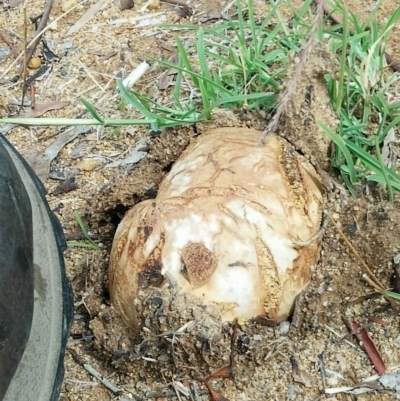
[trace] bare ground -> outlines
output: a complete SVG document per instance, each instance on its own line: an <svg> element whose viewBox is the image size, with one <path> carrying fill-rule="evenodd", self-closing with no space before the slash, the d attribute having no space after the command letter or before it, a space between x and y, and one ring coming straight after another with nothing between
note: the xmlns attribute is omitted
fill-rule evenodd
<svg viewBox="0 0 400 401"><path fill-rule="evenodd" d="M121 395L115 395L94 379L67 354L65 362L66 371L61 400L178 399L172 382L197 383L199 390L198 401L211 399L204 386L198 379L226 365L229 358L233 325L227 325L220 338L213 343L184 334L172 344L169 336L156 338L149 332L144 342L137 342L110 303L107 285L108 257L115 228L125 211L141 200L154 197L159 183L191 140L209 126L251 126L261 130L266 122L260 115L218 110L213 113L213 122L164 132L160 136L147 137L148 156L133 168L110 168L105 165L117 159L148 133L145 128L127 127L118 130L92 128L65 145L51 165L50 173L41 171L49 192L48 200L68 236L80 235L74 214L81 216L101 249L96 251L76 247L65 251L67 272L75 293L75 317L68 346L122 390ZM351 317L361 325L365 324L388 369L400 365L400 348L399 315L380 297L372 297L352 305L348 301L374 292L362 278L360 264L331 224L322 241L320 261L313 272L311 283L300 300L296 315L298 324L269 327L251 323L239 327L236 349L234 379L215 380L213 386L230 400L315 400L323 392L321 369L326 373L326 387L352 386L376 373L365 351L352 336L342 337L349 333L343 322L343 316ZM158 12L169 22L179 22L179 9L164 2L158 9L139 12L145 2L137 2L132 10L119 11L117 2L105 2L104 8L74 34L67 36L67 31L96 1L85 1L44 35L60 58L36 85L36 103L67 100L70 105L59 110L47 112L46 116L77 117L84 111L78 100L82 96L95 104L102 114L110 118L119 116L118 97L113 78L122 71L130 71L148 56L167 58L177 55L172 33L149 26L137 29L134 22L116 24L115 20ZM343 231L355 248L380 279L389 286L393 268L393 257L400 252L400 207L398 196L393 204L386 203L384 191L359 185L359 199L352 200L339 184L327 194L326 209L336 217ZM280 133L309 154L311 160L337 180L336 173L329 168L325 139L315 125L319 120L333 127L337 123L326 93L322 74L335 71L335 64L327 49L320 44L312 54L289 110L280 127ZM16 128L7 133L9 140L34 164L61 132L58 128L32 127L28 129ZM22 8L4 0L0 21L0 31L18 53L22 48ZM0 115L16 112L15 100L21 99L20 85L9 83L16 72L11 54L0 66L0 74L11 66L10 71L0 81ZM192 21L209 25L216 22L227 2L203 1L188 3L195 10ZM341 393L324 396L330 400L395 400L395 392L378 384L362 395ZM160 100L168 98L168 91L159 90L160 70L153 67L140 83L138 90L155 92ZM60 181L51 177L74 176L77 188L70 192L51 195ZM350 0L350 8L363 19L375 2ZM400 26L395 26L388 52L400 61ZM386 19L397 6L396 0L388 0L381 7L379 16ZM37 16L43 8L43 1L30 1L27 6L28 16ZM294 380L293 359L307 374L301 374L301 382ZM265 14L267 7L263 1L254 1L258 16ZM55 3L51 15L52 21L62 14L61 3ZM282 8L282 13L289 21L291 14L290 9ZM28 36L32 36L33 28L29 23ZM0 39L0 48L9 48ZM314 88L310 99L309 86ZM188 399L180 392L180 399Z"/></svg>

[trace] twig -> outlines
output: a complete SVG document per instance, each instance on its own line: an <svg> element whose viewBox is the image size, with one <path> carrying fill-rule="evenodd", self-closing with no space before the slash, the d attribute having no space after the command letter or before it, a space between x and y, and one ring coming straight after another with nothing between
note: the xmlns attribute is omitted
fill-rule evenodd
<svg viewBox="0 0 400 401"><path fill-rule="evenodd" d="M263 144L267 135L275 131L282 115L286 109L289 101L291 99L294 92L296 90L297 84L301 77L303 69L308 59L317 37L317 33L322 24L324 13L324 0L316 0L317 5L314 23L308 37L308 39L301 51L300 57L300 61L297 65L293 76L288 81L285 89L279 99L277 104L278 104L276 111L274 115L263 132L259 140L258 144L261 145Z"/></svg>
<svg viewBox="0 0 400 401"><path fill-rule="evenodd" d="M365 273L362 277L384 297L390 304L394 310L398 311L399 309L398 303L392 298L388 296L385 292L385 287L375 275L361 257L357 251L354 247L340 228L332 218L328 215L331 221L339 233L346 243L349 248L360 262L363 269Z"/></svg>
<svg viewBox="0 0 400 401"><path fill-rule="evenodd" d="M389 302L391 306L395 311L399 311L399 302L394 299L386 294L385 291L378 287L367 275L368 274L364 274L363 277L368 283L370 285L374 288Z"/></svg>
<svg viewBox="0 0 400 401"><path fill-rule="evenodd" d="M344 240L349 248L360 262L363 269L380 290L384 290L385 288L383 285L375 275L364 261L343 232L333 219L332 219L330 215L328 215L329 218L335 227L335 228Z"/></svg>
<svg viewBox="0 0 400 401"><path fill-rule="evenodd" d="M110 381L102 376L99 372L90 365L84 362L84 361L73 349L69 348L68 349L68 350L75 362L82 367L90 374L116 395L118 395L122 393L122 389L121 389L115 385Z"/></svg>
<svg viewBox="0 0 400 401"><path fill-rule="evenodd" d="M366 324L354 329L355 330L350 329L351 331L343 336L342 339L342 340L347 339L352 335L356 335L363 330L364 330L372 326L373 326L374 323L372 322L370 322Z"/></svg>
<svg viewBox="0 0 400 401"><path fill-rule="evenodd" d="M315 241L319 240L324 234L329 224L329 220L327 217L323 222L323 223L319 231L315 234L308 240L303 242L293 242L293 246L296 247L304 247L308 246Z"/></svg>
<svg viewBox="0 0 400 401"><path fill-rule="evenodd" d="M374 366L379 375L383 375L386 369L384 362L379 352L374 343L370 337L367 331L358 324L353 321L349 318L343 317L343 321L346 325L362 344L366 352Z"/></svg>
<svg viewBox="0 0 400 401"><path fill-rule="evenodd" d="M165 390L167 389L163 390L159 390L148 392L145 394L146 398L176 398L176 392L171 390ZM208 394L208 391L206 390L199 390L198 388L198 395L204 395Z"/></svg>
<svg viewBox="0 0 400 401"><path fill-rule="evenodd" d="M191 384L191 391L193 398L194 401L200 401L200 395L198 386L196 382L194 381L192 381ZM207 392L206 389L205 392Z"/></svg>
<svg viewBox="0 0 400 401"><path fill-rule="evenodd" d="M382 295L381 294L380 292L374 292L369 294L368 294L354 298L350 298L347 302L346 304L349 306L352 306L363 302L372 298L375 298Z"/></svg>
<svg viewBox="0 0 400 401"><path fill-rule="evenodd" d="M318 355L319 364L319 368L321 375L322 384L323 390L325 393L326 385L326 375L324 359L324 354L322 351L322 353Z"/></svg>
<svg viewBox="0 0 400 401"><path fill-rule="evenodd" d="M60 20L73 11L78 7L81 6L89 0L81 0L83 1L77 3L74 7L71 8L67 11L56 18L53 22L54 23L58 22ZM18 57L0 74L0 79L4 78L7 74L14 66L24 54L23 52L18 55ZM42 29L44 30L39 31L39 29L36 30L37 34L35 36L31 41L28 46L32 46L34 42L39 41L42 35L49 29L50 29L51 24Z"/></svg>
<svg viewBox="0 0 400 401"><path fill-rule="evenodd" d="M24 100L27 88L26 82L27 76L28 57L27 54L27 20L26 9L26 5L24 5L23 12L23 24L24 30L23 34L24 34L23 40L24 40L23 46L24 44L24 60L22 65L23 71L22 95L21 102L19 108L19 113L22 109L24 104ZM21 71L21 66L20 69Z"/></svg>
<svg viewBox="0 0 400 401"><path fill-rule="evenodd" d="M35 33L35 37L28 48L26 50L26 63L28 63L32 56L34 52L37 45L41 39L43 31L47 23L54 1L55 0L46 0L46 1L41 19L37 29ZM16 81L20 77L24 70L24 66L22 64L17 72Z"/></svg>

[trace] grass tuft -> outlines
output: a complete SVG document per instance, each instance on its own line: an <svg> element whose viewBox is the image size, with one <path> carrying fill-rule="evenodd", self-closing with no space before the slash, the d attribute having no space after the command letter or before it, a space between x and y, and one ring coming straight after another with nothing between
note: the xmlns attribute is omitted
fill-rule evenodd
<svg viewBox="0 0 400 401"><path fill-rule="evenodd" d="M155 66L176 70L175 86L168 100L161 104L150 96L125 88L120 80L116 81L124 106L125 117L128 104L135 110L135 118L127 119L108 120L97 113L95 106L82 98L81 101L93 119L17 118L0 120L2 122L30 125L96 125L113 126L124 125L149 125L154 130L186 124L192 124L204 120L210 120L212 111L215 107L261 109L267 112L275 107L282 80L286 74L289 53L298 53L306 39L309 28L304 22L310 11L311 0L307 0L300 9L296 11L293 26L289 29L286 22L279 13L279 6L288 0L269 0L271 7L270 12L260 22L256 19L251 0L244 9L240 0L236 0L237 12L236 17L207 29L196 25L163 25L161 28L179 32L175 39L179 57L177 64L162 60L153 60ZM185 33L189 34L187 40L181 39Z"/></svg>
<svg viewBox="0 0 400 401"><path fill-rule="evenodd" d="M356 16L349 12L345 4L341 5L337 3L334 10L343 17L343 24L334 26L329 32L330 36L329 44L332 50L338 57L340 69L338 78L329 75L325 76L328 91L334 108L339 118L339 125L336 132L331 131L324 124L320 125L336 145L335 153L332 162L333 166L339 169L342 177L352 195L356 196L354 185L358 181L376 182L387 186L389 200L393 201L393 190L400 190L400 178L394 169L390 168L382 157L382 149L385 139L392 129L400 123L400 102L392 95L399 80L399 74L394 72L386 63L385 48L394 24L400 20L400 6L385 24L380 25L374 12L364 23L360 23Z"/></svg>

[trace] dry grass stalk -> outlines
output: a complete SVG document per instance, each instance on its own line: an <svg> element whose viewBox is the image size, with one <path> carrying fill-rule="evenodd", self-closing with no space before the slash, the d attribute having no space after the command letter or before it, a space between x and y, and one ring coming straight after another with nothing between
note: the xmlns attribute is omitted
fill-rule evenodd
<svg viewBox="0 0 400 401"><path fill-rule="evenodd" d="M267 135L275 131L282 115L286 110L288 103L297 87L297 85L301 77L304 66L308 59L312 49L317 39L317 34L322 24L324 14L325 4L325 0L317 0L316 3L317 4L315 17L311 31L310 31L308 39L301 51L299 64L298 62L293 76L288 78L285 88L278 101L276 111L274 115L263 132L259 140L259 145L263 145Z"/></svg>

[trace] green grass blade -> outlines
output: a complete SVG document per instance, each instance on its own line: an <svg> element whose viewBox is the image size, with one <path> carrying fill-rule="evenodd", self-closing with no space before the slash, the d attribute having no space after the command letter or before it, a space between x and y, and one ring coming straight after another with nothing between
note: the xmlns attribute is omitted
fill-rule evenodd
<svg viewBox="0 0 400 401"><path fill-rule="evenodd" d="M384 292L387 296L400 301L400 294L396 292L388 291L384 291Z"/></svg>
<svg viewBox="0 0 400 401"><path fill-rule="evenodd" d="M104 124L104 120L100 117L93 105L84 99L82 97L80 100L82 103L90 113L100 124Z"/></svg>
<svg viewBox="0 0 400 401"><path fill-rule="evenodd" d="M74 216L82 232L86 238L88 242L92 245L93 249L94 249L98 250L99 248L92 240L89 235L86 228L84 223L80 216L79 216L76 212Z"/></svg>
<svg viewBox="0 0 400 401"><path fill-rule="evenodd" d="M343 154L346 160L351 184L354 184L356 181L356 174L352 157L348 149L344 140L327 126L324 124L319 122L318 125L326 132L329 137L335 144L340 150Z"/></svg>

